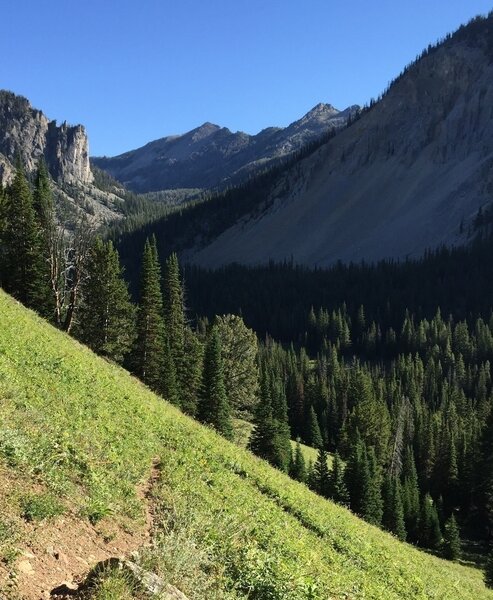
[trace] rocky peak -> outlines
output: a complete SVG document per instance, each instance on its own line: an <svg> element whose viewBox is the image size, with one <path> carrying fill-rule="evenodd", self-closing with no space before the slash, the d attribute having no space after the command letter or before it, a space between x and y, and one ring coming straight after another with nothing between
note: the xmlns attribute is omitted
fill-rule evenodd
<svg viewBox="0 0 493 600"><path fill-rule="evenodd" d="M12 178L16 157L20 157L28 172L33 172L40 157L44 156L52 177L59 182L74 183L90 183L94 180L90 169L88 141L84 126L70 126L65 122L58 126L55 120L50 120L40 111L32 107L27 99L7 91L0 91L0 181L7 184Z"/></svg>

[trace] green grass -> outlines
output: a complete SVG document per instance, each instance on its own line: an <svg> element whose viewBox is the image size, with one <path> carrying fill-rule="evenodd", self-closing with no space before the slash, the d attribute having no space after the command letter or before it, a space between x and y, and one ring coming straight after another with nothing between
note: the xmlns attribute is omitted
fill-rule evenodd
<svg viewBox="0 0 493 600"><path fill-rule="evenodd" d="M356 518L347 510L322 499L258 459L181 414L126 373L60 333L0 292L0 465L10 473L32 481L84 519L113 519L130 525L143 522L143 509L135 487L148 478L153 458L160 456L160 477L153 491L156 526L155 545L142 551L142 564L181 589L191 600L216 599L283 600L372 599L377 600L474 599L493 598L493 594L484 587L481 571L429 556ZM100 598L113 598L111 589ZM21 502L11 510L23 511Z"/></svg>

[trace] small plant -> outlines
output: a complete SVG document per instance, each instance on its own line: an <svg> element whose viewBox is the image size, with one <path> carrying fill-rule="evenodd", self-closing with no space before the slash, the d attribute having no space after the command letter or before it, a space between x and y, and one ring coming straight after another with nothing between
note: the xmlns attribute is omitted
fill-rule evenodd
<svg viewBox="0 0 493 600"><path fill-rule="evenodd" d="M47 493L42 494L31 494L24 497L21 501L21 516L28 521L41 521L45 519L52 518L64 513L64 508L57 498L52 495Z"/></svg>
<svg viewBox="0 0 493 600"><path fill-rule="evenodd" d="M105 501L100 498L91 498L88 503L85 509L84 513L87 517L91 524L94 525L100 521L104 518L112 514L112 510L110 506Z"/></svg>
<svg viewBox="0 0 493 600"><path fill-rule="evenodd" d="M113 569L100 574L91 589L88 597L92 600L132 600L134 597L134 586L130 578L123 573Z"/></svg>

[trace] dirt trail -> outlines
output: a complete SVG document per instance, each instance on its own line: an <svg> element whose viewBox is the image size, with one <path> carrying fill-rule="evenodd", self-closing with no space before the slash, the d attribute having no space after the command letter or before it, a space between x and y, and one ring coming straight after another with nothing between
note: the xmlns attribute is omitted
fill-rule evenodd
<svg viewBox="0 0 493 600"><path fill-rule="evenodd" d="M22 522L22 542L17 545L20 552L12 567L0 566L0 589L5 590L11 589L12 598L26 600L45 600L49 598L51 590L64 583L71 586L81 581L94 565L110 558L125 558L151 542L154 515L152 505L152 488L159 476L159 459L153 459L150 475L147 480L137 488L137 495L143 507L145 520L141 525L133 523L131 531L107 517L95 525L90 524L87 520L68 514L52 520L35 524Z"/></svg>

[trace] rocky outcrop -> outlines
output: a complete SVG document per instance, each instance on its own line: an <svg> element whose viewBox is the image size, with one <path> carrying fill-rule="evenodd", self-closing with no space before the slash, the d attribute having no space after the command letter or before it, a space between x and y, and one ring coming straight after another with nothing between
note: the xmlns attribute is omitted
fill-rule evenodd
<svg viewBox="0 0 493 600"><path fill-rule="evenodd" d="M12 180L15 170L15 163L19 157L28 175L36 170L40 157L44 157L53 181L53 191L60 215L70 230L83 213L95 227L122 218L121 206L124 201L118 194L124 195L125 190L116 189L110 191L97 188L93 183L94 177L90 167L88 139L83 125L69 126L65 122L58 126L56 121L50 120L39 110L33 108L27 99L7 91L0 91L0 185L8 185Z"/></svg>
<svg viewBox="0 0 493 600"><path fill-rule="evenodd" d="M160 577L153 573L142 568L135 562L121 558L114 557L100 562L90 571L84 581L77 585L64 583L51 590L50 597L54 600L66 600L70 598L77 600L84 600L98 583L112 572L116 571L124 574L127 581L136 587L141 595L148 597L158 597L162 600L187 600L186 596L177 588L166 582Z"/></svg>
<svg viewBox="0 0 493 600"><path fill-rule="evenodd" d="M65 123L57 125L56 121L49 120L42 112L32 107L27 99L7 91L0 91L0 181L4 184L11 180L16 159L19 156L28 172L33 172L40 157L44 156L53 179L58 182L72 184L76 183L89 184L94 180L90 169L88 141L83 125L69 126Z"/></svg>
<svg viewBox="0 0 493 600"><path fill-rule="evenodd" d="M353 106L341 112L329 104L318 104L301 119L284 128L270 127L253 136L242 132L233 133L227 128L207 123L183 135L166 137L149 143L143 147L112 158L105 157L93 158L93 163L113 176L135 192L145 192L185 188L210 188L239 183L257 169L282 158L319 138L331 130L338 129L345 125L349 116L357 111L359 107Z"/></svg>

